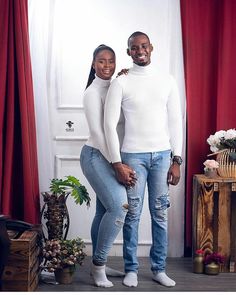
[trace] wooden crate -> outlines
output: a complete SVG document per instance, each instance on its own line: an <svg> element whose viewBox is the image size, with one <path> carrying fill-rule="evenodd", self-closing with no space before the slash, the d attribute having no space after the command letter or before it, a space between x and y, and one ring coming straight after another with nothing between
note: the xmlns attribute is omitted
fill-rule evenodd
<svg viewBox="0 0 236 295"><path fill-rule="evenodd" d="M38 233L35 231L24 231L23 233L19 233L11 231L8 232L11 242L10 253L7 264L4 269L3 278L3 291L33 291L37 288L38 284L39 276L39 256L40 248L38 244Z"/></svg>
<svg viewBox="0 0 236 295"><path fill-rule="evenodd" d="M236 179L230 178L225 178L217 177L212 179L208 178L203 175L194 175L193 182L193 253L195 253L196 249L202 249L208 252L218 252L226 257L225 263L221 268L221 272L236 272L236 194Z"/></svg>

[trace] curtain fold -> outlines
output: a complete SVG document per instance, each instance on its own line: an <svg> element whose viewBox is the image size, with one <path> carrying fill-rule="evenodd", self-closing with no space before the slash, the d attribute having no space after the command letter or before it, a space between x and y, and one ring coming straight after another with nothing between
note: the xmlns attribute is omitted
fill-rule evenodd
<svg viewBox="0 0 236 295"><path fill-rule="evenodd" d="M39 196L38 173L35 127L34 106L32 78L29 47L28 26L28 5L27 0L0 0L0 19L1 23L0 30L1 47L0 54L0 132L0 190L1 196L0 201L1 209L1 213L8 215L15 219L23 220L32 223L39 223Z"/></svg>
<svg viewBox="0 0 236 295"><path fill-rule="evenodd" d="M205 140L216 131L223 129L236 128L236 122L235 115L236 101L235 97L236 89L235 77L236 61L236 22L235 18L236 12L236 2L232 0L213 1L197 0L181 0L181 11L184 57L187 103L187 157L186 164L187 168L186 175L185 246L185 255L191 254L192 238L192 184L193 174L203 173L203 163L210 151L209 146Z"/></svg>

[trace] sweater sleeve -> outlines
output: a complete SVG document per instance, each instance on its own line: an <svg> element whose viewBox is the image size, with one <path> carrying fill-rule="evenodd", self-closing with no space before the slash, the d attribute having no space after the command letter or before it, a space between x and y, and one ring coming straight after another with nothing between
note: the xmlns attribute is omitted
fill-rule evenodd
<svg viewBox="0 0 236 295"><path fill-rule="evenodd" d="M105 135L110 156L111 156L111 160L113 163L120 162L121 162L120 149L119 139L117 131L117 126L120 116L121 111L122 93L122 88L117 79L114 79L111 84L108 91L105 104L104 117L104 127Z"/></svg>
<svg viewBox="0 0 236 295"><path fill-rule="evenodd" d="M169 130L170 136L170 142L173 155L177 155L181 156L182 153L183 131L182 121L183 122L181 107L180 98L177 84L175 80L172 76L170 76L171 86L167 105Z"/></svg>
<svg viewBox="0 0 236 295"><path fill-rule="evenodd" d="M101 99L99 95L100 94L95 91L91 91L89 92L85 92L83 101L85 113L89 128L90 135L94 143L96 143L97 148L98 148L105 158L110 162L110 158L106 143L104 132L103 123L104 116L103 115L104 110L103 109L103 105Z"/></svg>

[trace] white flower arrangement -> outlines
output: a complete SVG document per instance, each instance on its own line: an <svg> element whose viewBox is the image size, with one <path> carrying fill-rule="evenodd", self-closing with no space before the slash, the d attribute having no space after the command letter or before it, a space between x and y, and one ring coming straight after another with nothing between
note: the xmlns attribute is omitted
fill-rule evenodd
<svg viewBox="0 0 236 295"><path fill-rule="evenodd" d="M218 168L219 168L219 163L217 161L213 160L207 160L203 163L205 167L204 169L205 171L208 170L214 170Z"/></svg>
<svg viewBox="0 0 236 295"><path fill-rule="evenodd" d="M236 149L236 130L234 129L230 129L228 130L223 130L217 131L214 135L210 135L208 139L207 138L207 142L210 146L210 150L214 153L224 149Z"/></svg>

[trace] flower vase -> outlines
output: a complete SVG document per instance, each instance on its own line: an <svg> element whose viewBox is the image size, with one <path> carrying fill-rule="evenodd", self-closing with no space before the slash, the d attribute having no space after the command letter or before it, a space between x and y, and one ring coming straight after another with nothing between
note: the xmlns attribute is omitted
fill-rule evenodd
<svg viewBox="0 0 236 295"><path fill-rule="evenodd" d="M204 266L203 262L204 258L203 259L203 254L195 254L195 256L193 260L193 271L194 273L198 273L199 274L204 272Z"/></svg>
<svg viewBox="0 0 236 295"><path fill-rule="evenodd" d="M205 274L211 275L215 275L219 274L220 267L219 264L215 263L216 262L212 262L210 263L205 265Z"/></svg>
<svg viewBox="0 0 236 295"><path fill-rule="evenodd" d="M47 232L48 236L47 239L51 240L54 239L66 239L69 227L70 221L68 209L66 203L69 193L63 194L63 193L58 196L56 194L52 194L49 192L43 192L42 195L44 200L44 204L41 211L41 217L42 223L44 219L46 222ZM43 233L44 239L46 239L44 232Z"/></svg>
<svg viewBox="0 0 236 295"><path fill-rule="evenodd" d="M204 173L206 177L211 178L216 178L218 176L217 171L217 169L204 169Z"/></svg>
<svg viewBox="0 0 236 295"><path fill-rule="evenodd" d="M235 162L236 154L236 150L234 149L226 149L221 152L217 154L217 161L219 164L218 173L221 177L228 178L236 178L236 160Z"/></svg>
<svg viewBox="0 0 236 295"><path fill-rule="evenodd" d="M72 283L75 270L75 267L65 267L67 268L60 269L56 269L54 272L55 278L58 283L63 284L70 284Z"/></svg>

